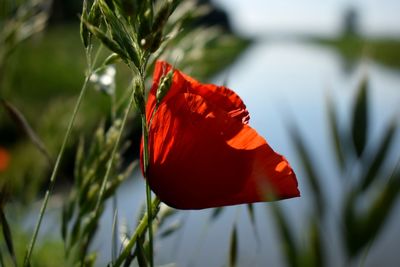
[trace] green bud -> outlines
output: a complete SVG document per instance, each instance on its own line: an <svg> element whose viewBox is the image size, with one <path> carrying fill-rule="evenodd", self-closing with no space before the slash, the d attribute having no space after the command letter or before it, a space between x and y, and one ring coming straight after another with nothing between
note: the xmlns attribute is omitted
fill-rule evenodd
<svg viewBox="0 0 400 267"><path fill-rule="evenodd" d="M172 84L173 74L174 72L172 68L165 76L161 77L159 85L157 90L156 95L157 104L159 104L168 92Z"/></svg>

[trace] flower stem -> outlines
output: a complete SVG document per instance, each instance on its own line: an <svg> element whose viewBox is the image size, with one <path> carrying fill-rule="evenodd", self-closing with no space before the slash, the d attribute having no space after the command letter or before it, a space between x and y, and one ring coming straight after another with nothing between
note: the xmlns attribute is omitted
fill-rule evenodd
<svg viewBox="0 0 400 267"><path fill-rule="evenodd" d="M88 82L91 75L87 75L82 86L79 96L74 108L72 116L69 122L65 136L54 166L50 179L49 186L46 192L40 211L39 215L29 246L25 255L24 262L24 266L26 267L30 265L30 260L36 241L37 237L47 206L50 196L53 190L58 172L60 165L64 152L67 143L68 143L69 139L72 129L74 123L79 109L87 89Z"/></svg>
<svg viewBox="0 0 400 267"><path fill-rule="evenodd" d="M147 228L147 227L151 226L151 222L158 210L161 202L159 198L156 196L153 201L151 205L151 211L150 213L153 217L150 217L148 212L145 213L142 218L135 230L135 231L128 243L124 248L123 250L115 262L112 266L115 267L120 267L123 262L129 255L138 238L144 234Z"/></svg>

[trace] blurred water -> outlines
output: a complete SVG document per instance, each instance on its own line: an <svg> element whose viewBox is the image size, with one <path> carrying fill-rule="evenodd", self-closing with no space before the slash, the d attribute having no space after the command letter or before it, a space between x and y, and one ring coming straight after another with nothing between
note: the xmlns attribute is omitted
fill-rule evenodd
<svg viewBox="0 0 400 267"><path fill-rule="evenodd" d="M379 1L373 0L328 0L324 1L312 0L305 0L301 1L291 0L280 1L268 0L252 0L251 2L238 0L212 0L215 4L228 11L233 28L242 35L248 36L275 35L289 34L292 35L304 35L335 36L341 32L343 24L344 15L350 8L357 12L359 16L357 23L361 34L374 37L381 36L392 37L400 35L400 29L398 26L400 22L400 16L398 16L400 8L400 2L396 0L383 0Z"/></svg>
<svg viewBox="0 0 400 267"><path fill-rule="evenodd" d="M333 96L339 112L341 124L349 123L349 110L358 84L363 76L367 74L370 80L371 120L370 132L373 140L377 140L391 118L399 115L400 93L400 72L391 70L370 62L357 62L350 71L344 67L344 61L332 50L301 41L279 41L259 41L249 48L236 63L215 78L213 82L220 84L227 80L228 86L236 91L243 99L251 115L250 125L266 138L270 145L288 158L297 174L302 197L281 202L300 240L305 236L307 221L311 213L310 196L304 177L304 171L295 154L287 132L287 123L295 122L302 133L314 157L324 189L330 200L329 205L330 223L328 229L324 229L324 239L328 240L329 249L332 253L332 266L344 266L339 237L334 230L338 223L336 218L341 192L341 185L334 159L326 116L326 100L328 96ZM226 266L228 261L229 240L233 223L237 222L239 234L239 266L283 266L279 240L271 218L268 204L256 204L256 216L257 234L253 231L245 206L228 207L217 221L210 223L210 210L196 211L182 211L175 219L181 218L185 223L183 228L170 237L156 240L157 263L164 264L175 262L177 266ZM396 222L400 217L400 207L397 207L381 238L376 240L367 259L366 266L396 266L400 258L396 252L400 238L400 230ZM140 205L144 198L144 185L141 177L136 177L121 188L118 195L119 213L133 230ZM103 219L101 234L95 243L94 248L104 252L100 255L104 260L109 259L111 252L110 235L112 213L111 204ZM391 159L396 160L400 155L400 137L398 133L396 146L392 148Z"/></svg>

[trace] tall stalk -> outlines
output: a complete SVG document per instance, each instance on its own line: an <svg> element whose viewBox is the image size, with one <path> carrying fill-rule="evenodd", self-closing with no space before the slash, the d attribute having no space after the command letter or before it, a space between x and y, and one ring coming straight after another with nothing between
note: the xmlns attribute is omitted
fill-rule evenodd
<svg viewBox="0 0 400 267"><path fill-rule="evenodd" d="M78 112L85 94L87 90L90 75L87 75L82 86L78 99L75 105L74 110L68 125L66 133L55 163L50 179L50 182L44 198L33 234L29 245L25 255L24 262L23 266L28 267L30 264L30 260L36 241L37 237L47 206L50 196L54 188L61 161L67 144L69 140L74 123Z"/></svg>

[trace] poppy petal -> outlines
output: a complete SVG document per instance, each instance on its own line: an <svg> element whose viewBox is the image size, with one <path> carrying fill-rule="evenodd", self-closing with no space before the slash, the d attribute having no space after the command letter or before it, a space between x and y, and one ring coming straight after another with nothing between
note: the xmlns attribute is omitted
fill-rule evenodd
<svg viewBox="0 0 400 267"><path fill-rule="evenodd" d="M245 105L239 96L233 91L223 86L218 86L211 84L202 84L189 76L175 69L173 79L173 85L167 95L162 101L166 101L177 93L185 91L200 95L207 99L209 102L218 103L219 107L229 113L232 118L236 118L246 124L250 121L250 117ZM171 70L172 66L163 61L158 61L155 67L154 75L153 79L154 83L150 92L147 107L147 116L149 117L155 108L156 100L156 92L161 78Z"/></svg>
<svg viewBox="0 0 400 267"><path fill-rule="evenodd" d="M152 190L158 195L163 202L173 207L183 209L197 209L281 199L299 196L296 177L286 159L272 150L264 139L253 129L246 124L248 120L248 114L242 101L234 92L226 88L213 85L203 85L191 78L175 70L171 88L166 97L159 106L153 117L149 132L149 146L150 156L147 177ZM171 68L166 62L157 63L153 87L149 95L148 112L154 109L154 97L161 70Z"/></svg>

